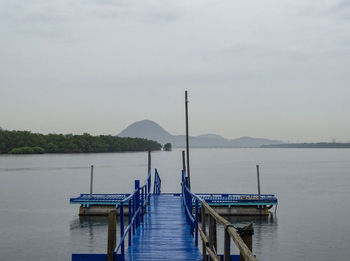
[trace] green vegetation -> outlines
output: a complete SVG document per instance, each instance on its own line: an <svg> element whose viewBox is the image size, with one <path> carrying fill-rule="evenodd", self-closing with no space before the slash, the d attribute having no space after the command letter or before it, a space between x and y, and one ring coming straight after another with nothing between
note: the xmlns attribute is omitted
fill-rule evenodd
<svg viewBox="0 0 350 261"><path fill-rule="evenodd" d="M25 147L15 148L8 152L10 154L41 154L45 153L45 150L41 147L27 147L29 146Z"/></svg>
<svg viewBox="0 0 350 261"><path fill-rule="evenodd" d="M0 153L10 153L14 154L23 153L28 153L32 149L33 153L39 153L38 147L42 149L47 153L86 153L109 152L140 151L145 151L149 149L154 150L161 150L161 144L150 140L139 138L124 138L107 135L93 136L86 133L82 135L75 135L69 134L65 135L61 134L51 134L45 135L36 133L32 133L28 131L10 131L4 130L0 132Z"/></svg>
<svg viewBox="0 0 350 261"><path fill-rule="evenodd" d="M166 151L171 151L172 150L172 146L171 143L166 143L165 145L164 143L163 150Z"/></svg>

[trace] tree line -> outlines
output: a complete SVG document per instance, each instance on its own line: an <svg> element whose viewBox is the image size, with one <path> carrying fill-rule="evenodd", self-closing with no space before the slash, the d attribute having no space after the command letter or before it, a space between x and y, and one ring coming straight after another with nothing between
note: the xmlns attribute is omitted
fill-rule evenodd
<svg viewBox="0 0 350 261"><path fill-rule="evenodd" d="M38 133L32 133L29 131L14 131L2 130L0 133L0 154L9 153L17 154L46 153L86 153L109 152L141 151L145 151L149 149L154 150L159 150L163 147L157 142L140 138L128 138L105 135L93 136L89 134L85 133L83 135L63 134L48 134L46 135Z"/></svg>

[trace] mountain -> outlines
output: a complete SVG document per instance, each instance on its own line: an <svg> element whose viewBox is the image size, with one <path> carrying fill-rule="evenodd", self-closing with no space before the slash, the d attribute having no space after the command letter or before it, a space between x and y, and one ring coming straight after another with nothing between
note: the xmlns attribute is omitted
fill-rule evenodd
<svg viewBox="0 0 350 261"><path fill-rule="evenodd" d="M185 135L173 135L168 132L158 124L153 121L149 120L143 120L134 123L130 125L120 133L116 136L123 137L135 137L144 138L157 141L162 144L168 143L168 142L172 143L172 147L185 147ZM273 140L260 138L244 137L239 138L231 140L225 138L219 135L215 134L203 134L205 135L194 136L190 136L190 146L193 147L236 147L259 147L264 145L277 144L282 144L285 142L278 140Z"/></svg>
<svg viewBox="0 0 350 261"><path fill-rule="evenodd" d="M230 143L232 146L233 147L260 147L265 145L269 145L284 144L284 142L280 140L272 140L263 138L245 137L241 137L230 141Z"/></svg>
<svg viewBox="0 0 350 261"><path fill-rule="evenodd" d="M162 144L166 143L172 140L172 135L161 127L160 125L150 120L143 120L134 123L130 125L120 133L116 136L123 137L133 137L146 138L152 140L158 141Z"/></svg>

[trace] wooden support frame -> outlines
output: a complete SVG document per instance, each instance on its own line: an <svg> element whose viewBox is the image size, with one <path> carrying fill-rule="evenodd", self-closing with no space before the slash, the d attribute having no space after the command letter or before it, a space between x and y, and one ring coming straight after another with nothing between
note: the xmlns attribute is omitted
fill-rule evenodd
<svg viewBox="0 0 350 261"><path fill-rule="evenodd" d="M201 203L201 226L198 227L199 231L202 241L202 250L203 260L206 260L207 252L209 255L209 260L220 260L217 254L217 232L216 227L218 223L224 226L224 261L230 261L230 244L231 238L239 250L240 254L241 260L248 261L257 261L252 252L252 245L253 225L251 224L240 231L240 235L233 226L227 220L222 217L203 200ZM206 218L207 212L209 217L209 233L207 236L206 229Z"/></svg>

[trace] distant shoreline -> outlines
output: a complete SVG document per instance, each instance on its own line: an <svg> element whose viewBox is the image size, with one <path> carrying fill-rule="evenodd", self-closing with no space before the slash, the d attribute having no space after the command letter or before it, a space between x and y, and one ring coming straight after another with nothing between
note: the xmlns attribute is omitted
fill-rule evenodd
<svg viewBox="0 0 350 261"><path fill-rule="evenodd" d="M333 143L321 142L319 143L295 143L283 144L263 145L259 147L261 148L350 148L350 143Z"/></svg>
<svg viewBox="0 0 350 261"><path fill-rule="evenodd" d="M0 154L35 154L58 153L93 153L116 152L125 152L155 150L161 150L162 146L158 142L141 138L125 138L106 135L93 136L89 134L85 133L82 135L64 134L48 134L32 133L28 131L0 131Z"/></svg>

